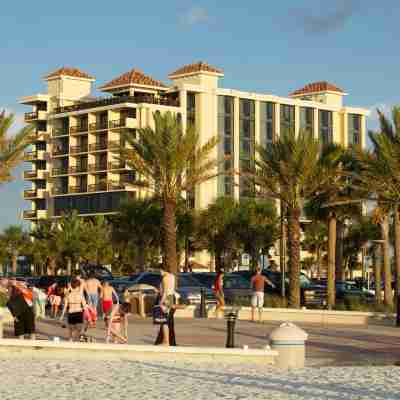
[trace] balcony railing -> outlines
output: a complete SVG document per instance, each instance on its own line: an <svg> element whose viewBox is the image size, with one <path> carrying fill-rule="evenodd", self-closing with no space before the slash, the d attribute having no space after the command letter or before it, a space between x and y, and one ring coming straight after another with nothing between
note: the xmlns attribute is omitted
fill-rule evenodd
<svg viewBox="0 0 400 400"><path fill-rule="evenodd" d="M104 141L105 142L91 143L89 146L89 151L95 151L106 150L108 147L108 143Z"/></svg>
<svg viewBox="0 0 400 400"><path fill-rule="evenodd" d="M52 176L65 175L69 174L68 173L68 171L67 167L62 167L58 168L52 168Z"/></svg>
<svg viewBox="0 0 400 400"><path fill-rule="evenodd" d="M70 186L69 189L69 193L83 193L87 192L87 186Z"/></svg>
<svg viewBox="0 0 400 400"><path fill-rule="evenodd" d="M52 131L52 137L67 136L69 133L67 128L54 128Z"/></svg>
<svg viewBox="0 0 400 400"><path fill-rule="evenodd" d="M88 132L88 125L79 125L75 126L71 126L69 129L70 134L75 134L84 132Z"/></svg>
<svg viewBox="0 0 400 400"><path fill-rule="evenodd" d="M68 148L66 147L60 146L56 146L56 147L52 149L52 154L53 156L66 155L68 154Z"/></svg>
<svg viewBox="0 0 400 400"><path fill-rule="evenodd" d="M37 159L37 152L35 151L31 151L29 152L25 152L24 154L24 158L23 156L24 161L31 161Z"/></svg>
<svg viewBox="0 0 400 400"><path fill-rule="evenodd" d="M108 125L107 121L100 121L102 122L97 122L89 124L89 127L91 131L100 130L106 130L108 129Z"/></svg>
<svg viewBox="0 0 400 400"><path fill-rule="evenodd" d="M136 175L134 171L130 171L130 173L126 174L121 174L120 179L120 181L124 184L134 184L136 181Z"/></svg>
<svg viewBox="0 0 400 400"><path fill-rule="evenodd" d="M70 166L69 169L69 173L71 174L80 173L84 173L88 171L88 167L85 165L80 165L76 166Z"/></svg>
<svg viewBox="0 0 400 400"><path fill-rule="evenodd" d="M72 154L83 153L87 153L88 151L88 146L86 145L82 145L78 146L71 146L70 149L70 153Z"/></svg>
<svg viewBox="0 0 400 400"><path fill-rule="evenodd" d="M100 98L94 101L82 102L73 105L55 108L54 113L56 114L94 108L98 107L102 107L111 105L127 103L137 104L144 103L155 104L167 106L179 107L179 100L168 98L154 98L153 96L142 95L138 96L126 96L116 97Z"/></svg>
<svg viewBox="0 0 400 400"><path fill-rule="evenodd" d="M25 122L28 122L38 119L38 112L29 112L24 114L24 118Z"/></svg>
<svg viewBox="0 0 400 400"><path fill-rule="evenodd" d="M108 190L112 191L119 190L123 190L125 189L125 185L124 182L120 182L110 181L108 183Z"/></svg>
<svg viewBox="0 0 400 400"><path fill-rule="evenodd" d="M24 210L23 213L23 218L28 219L32 218L36 218L37 214L37 211L35 210Z"/></svg>
<svg viewBox="0 0 400 400"><path fill-rule="evenodd" d="M88 186L88 191L90 192L103 191L107 191L107 182L100 182L96 184L92 184Z"/></svg>
<svg viewBox="0 0 400 400"><path fill-rule="evenodd" d="M30 171L24 171L24 178L27 179L35 178L39 175L38 174L37 170L34 170Z"/></svg>
<svg viewBox="0 0 400 400"><path fill-rule="evenodd" d="M61 195L66 194L68 193L68 189L65 187L53 187L51 191L52 195Z"/></svg>
<svg viewBox="0 0 400 400"><path fill-rule="evenodd" d="M124 147L124 145L123 141L115 140L113 141L109 141L108 144L108 149L112 151L117 151L121 149L121 147Z"/></svg>
<svg viewBox="0 0 400 400"><path fill-rule="evenodd" d="M24 190L24 198L27 199L33 198L37 197L37 190L33 189L31 190Z"/></svg>
<svg viewBox="0 0 400 400"><path fill-rule="evenodd" d="M125 163L121 162L109 162L108 165L108 169L111 170L116 170L125 169L126 167Z"/></svg>
<svg viewBox="0 0 400 400"><path fill-rule="evenodd" d="M106 171L107 169L107 163L98 163L96 164L89 164L89 171L91 172Z"/></svg>
<svg viewBox="0 0 400 400"><path fill-rule="evenodd" d="M37 130L34 135L34 140L39 141L47 141L50 137L49 133L48 132Z"/></svg>

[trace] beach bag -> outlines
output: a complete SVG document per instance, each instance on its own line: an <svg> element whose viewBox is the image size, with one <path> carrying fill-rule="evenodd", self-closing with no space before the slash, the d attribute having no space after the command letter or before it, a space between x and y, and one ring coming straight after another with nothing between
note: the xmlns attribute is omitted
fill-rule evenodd
<svg viewBox="0 0 400 400"><path fill-rule="evenodd" d="M162 306L158 305L154 305L153 308L152 312L153 314L153 322L155 325L159 325L164 324L168 322L167 314Z"/></svg>
<svg viewBox="0 0 400 400"><path fill-rule="evenodd" d="M83 312L84 319L91 324L93 324L96 322L97 318L97 311L93 308L89 306L86 306Z"/></svg>

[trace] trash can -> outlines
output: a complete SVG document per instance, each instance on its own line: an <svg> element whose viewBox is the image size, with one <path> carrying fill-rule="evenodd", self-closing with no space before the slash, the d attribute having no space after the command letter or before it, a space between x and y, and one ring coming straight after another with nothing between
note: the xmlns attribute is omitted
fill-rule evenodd
<svg viewBox="0 0 400 400"><path fill-rule="evenodd" d="M272 349L278 351L279 355L276 361L276 366L283 369L294 368L302 368L305 364L305 343L308 338L308 334L303 330L292 323L287 322L280 325L279 327L272 331L269 338Z"/></svg>

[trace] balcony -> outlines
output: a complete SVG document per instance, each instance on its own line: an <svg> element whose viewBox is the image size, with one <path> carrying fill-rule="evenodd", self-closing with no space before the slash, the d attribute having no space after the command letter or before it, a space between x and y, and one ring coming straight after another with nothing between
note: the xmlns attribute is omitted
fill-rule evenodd
<svg viewBox="0 0 400 400"><path fill-rule="evenodd" d="M142 95L138 96L126 96L116 97L100 98L94 101L82 102L73 105L55 108L54 110L54 114L64 113L99 107L103 107L113 105L128 103L133 104L137 104L144 103L175 107L179 107L179 100L177 100L165 97L163 98L155 98L149 95Z"/></svg>
<svg viewBox="0 0 400 400"><path fill-rule="evenodd" d="M119 170L124 169L126 168L126 164L124 162L120 162L116 161L118 162L109 162L108 165L108 169L111 170Z"/></svg>
<svg viewBox="0 0 400 400"><path fill-rule="evenodd" d="M24 179L36 179L38 176L38 171L36 170L32 170L30 171L24 171Z"/></svg>
<svg viewBox="0 0 400 400"><path fill-rule="evenodd" d="M24 210L23 213L23 218L26 219L33 219L37 217L37 211L35 210Z"/></svg>
<svg viewBox="0 0 400 400"><path fill-rule="evenodd" d="M135 184L136 182L136 175L134 171L130 171L129 173L121 174L120 178L120 182L126 185L129 184Z"/></svg>
<svg viewBox="0 0 400 400"><path fill-rule="evenodd" d="M34 135L34 140L37 141L45 141L49 140L50 136L50 134L48 132L44 131L36 131Z"/></svg>
<svg viewBox="0 0 400 400"><path fill-rule="evenodd" d="M121 148L125 146L124 145L123 141L119 140L115 140L113 141L109 141L108 144L108 149L111 151L120 151Z"/></svg>
<svg viewBox="0 0 400 400"><path fill-rule="evenodd" d="M69 129L70 134L73 135L83 133L87 133L88 131L88 125L79 125L77 126L71 126Z"/></svg>
<svg viewBox="0 0 400 400"><path fill-rule="evenodd" d="M52 137L68 136L69 134L69 132L67 128L54 128L52 131Z"/></svg>
<svg viewBox="0 0 400 400"><path fill-rule="evenodd" d="M57 156L68 155L68 147L58 146L57 146L53 149L52 150L52 156Z"/></svg>
<svg viewBox="0 0 400 400"><path fill-rule="evenodd" d="M107 191L107 182L100 182L96 184L92 184L88 186L88 191L91 192L103 191Z"/></svg>
<svg viewBox="0 0 400 400"><path fill-rule="evenodd" d="M72 154L87 153L88 151L88 146L87 144L85 145L71 146L70 149L70 153Z"/></svg>
<svg viewBox="0 0 400 400"><path fill-rule="evenodd" d="M125 190L125 186L124 182L120 182L110 181L108 183L108 190L110 191Z"/></svg>
<svg viewBox="0 0 400 400"><path fill-rule="evenodd" d="M68 193L68 189L65 187L53 187L51 191L51 194L54 196L59 195L63 195Z"/></svg>
<svg viewBox="0 0 400 400"><path fill-rule="evenodd" d="M137 121L135 118L131 118L127 117L128 118L109 121L109 129L118 129L127 128L132 129L137 128Z"/></svg>
<svg viewBox="0 0 400 400"><path fill-rule="evenodd" d="M98 163L96 164L89 164L89 170L90 172L94 172L107 171L107 163Z"/></svg>
<svg viewBox="0 0 400 400"><path fill-rule="evenodd" d="M81 193L86 193L87 191L87 187L86 185L84 186L70 186L68 190L68 192L72 194Z"/></svg>
<svg viewBox="0 0 400 400"><path fill-rule="evenodd" d="M54 176L67 175L68 173L68 168L66 167L60 167L58 168L52 168L51 174L54 178Z"/></svg>
<svg viewBox="0 0 400 400"><path fill-rule="evenodd" d="M38 193L36 189L31 189L33 190L24 190L23 194L23 198L26 199L31 199L36 198Z"/></svg>
<svg viewBox="0 0 400 400"><path fill-rule="evenodd" d="M34 122L32 121L39 120L45 120L47 117L47 111L43 110L33 111L35 112L25 113L24 116L24 121L27 123Z"/></svg>
<svg viewBox="0 0 400 400"><path fill-rule="evenodd" d="M85 165L78 165L76 166L70 166L68 172L69 170L69 174L76 174L83 173L87 173L88 169L89 168Z"/></svg>
<svg viewBox="0 0 400 400"><path fill-rule="evenodd" d="M27 151L29 152L24 152L23 160L28 162L37 159L37 152L35 151Z"/></svg>
<svg viewBox="0 0 400 400"><path fill-rule="evenodd" d="M89 150L90 152L99 151L107 150L108 146L108 144L105 140L104 142L91 143L89 146Z"/></svg>
<svg viewBox="0 0 400 400"><path fill-rule="evenodd" d="M105 130L109 129L108 128L108 124L107 121L100 121L102 122L97 122L89 124L89 127L90 131Z"/></svg>

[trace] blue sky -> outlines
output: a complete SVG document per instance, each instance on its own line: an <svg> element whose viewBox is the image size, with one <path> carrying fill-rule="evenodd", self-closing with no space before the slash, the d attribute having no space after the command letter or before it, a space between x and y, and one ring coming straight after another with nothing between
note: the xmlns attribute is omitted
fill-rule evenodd
<svg viewBox="0 0 400 400"><path fill-rule="evenodd" d="M177 0L144 2L123 0L112 2L88 0L69 0L65 9L61 2L44 0L33 2L16 0L2 4L0 15L0 109L5 108L17 114L17 126L21 126L21 114L29 109L18 104L18 98L43 91L45 87L41 79L45 74L63 65L79 67L97 78L97 86L134 67L141 69L154 77L165 81L168 73L187 63L202 60L225 70L224 87L286 95L291 91L309 82L320 80L331 81L349 93L345 103L374 109L378 106L386 110L398 102L400 59L398 48L400 9L398 0L375 1L371 0L323 0L239 1L235 0L203 1ZM0 187L0 229L9 223L20 223L20 211L30 205L20 198L24 186L18 170L16 182ZM369 122L369 127L377 126L374 113Z"/></svg>

